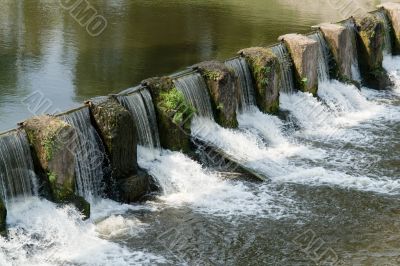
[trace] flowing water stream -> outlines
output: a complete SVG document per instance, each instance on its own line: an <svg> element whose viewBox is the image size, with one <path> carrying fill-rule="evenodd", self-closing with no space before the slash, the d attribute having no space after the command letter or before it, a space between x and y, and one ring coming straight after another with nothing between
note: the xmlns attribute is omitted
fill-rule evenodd
<svg viewBox="0 0 400 266"><path fill-rule="evenodd" d="M90 221L82 221L79 213L70 206L61 207L35 196L37 191L29 147L25 134L13 132L0 137L0 173L8 173L1 176L2 194L8 205L8 238L0 237L0 265L307 265L322 264L329 259L336 259L343 265L400 265L400 259L400 204L400 156L400 58L385 55L384 65L396 85L392 90L376 91L365 88L360 89L326 78L326 58L322 48L318 62L320 83L317 99L309 94L296 91L286 49L282 44L272 48L279 58L284 73L280 105L285 114L285 118L262 113L255 107L253 86L246 62L241 57L225 62L238 75L241 88L241 108L238 112L239 129L224 129L214 122L210 101L204 81L198 73L175 79L175 85L199 112L192 122L192 134L223 151L240 164L267 177L265 182L255 183L234 179L226 179L222 173L181 153L161 149L155 115L150 94L146 89L132 90L116 98L128 109L139 126L137 133L139 137L138 159L140 167L148 171L157 181L161 189L160 194L146 202L134 205L125 205L101 198L103 169L97 160L84 161L85 158L100 158L104 161L104 147L98 143L98 136L89 122L88 109L83 109L63 117L80 130L81 137L76 140L80 151L94 155L77 158L78 191L83 196L93 199ZM209 38L201 38L202 44L198 50L206 54ZM353 59L353 79L358 76L358 63ZM309 249L309 245L320 246L316 255ZM258 31L264 21L255 20L254 27ZM109 8L118 15L119 3ZM35 80L31 77L18 81L26 84ZM166 6L155 11L162 17ZM187 3L182 14L189 12L191 5ZM269 1L270 8L276 8L277 1ZM250 31L244 31L246 40L251 39ZM60 51L49 47L53 56ZM235 8L241 8L239 2L233 0ZM321 45L323 41L319 35L314 35ZM6 27L0 27L0 34L5 34ZM316 14L325 10L316 7ZM221 7L215 3L216 13ZM186 25L199 25L194 21ZM315 243L306 239L311 236ZM71 56L74 51L65 51ZM302 16L310 16L308 11ZM317 21L327 20L318 17ZM332 13L331 7L326 14Z"/></svg>

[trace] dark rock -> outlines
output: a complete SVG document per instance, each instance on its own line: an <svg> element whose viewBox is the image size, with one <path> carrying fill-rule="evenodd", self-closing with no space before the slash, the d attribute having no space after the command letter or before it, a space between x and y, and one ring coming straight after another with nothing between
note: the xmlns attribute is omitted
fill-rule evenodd
<svg viewBox="0 0 400 266"><path fill-rule="evenodd" d="M87 102L96 126L106 148L112 170L112 174L115 179L122 179L137 173L137 133L135 124L129 112L123 107L115 99L107 97L102 97L93 99Z"/></svg>
<svg viewBox="0 0 400 266"><path fill-rule="evenodd" d="M285 42L287 46L293 60L295 68L296 79L297 87L302 91L311 93L315 96L317 95L318 85L318 63L319 47L318 42L314 40L305 36L298 34L288 34L279 37L279 40Z"/></svg>
<svg viewBox="0 0 400 266"><path fill-rule="evenodd" d="M239 85L238 80L233 71L228 68L225 64L217 61L207 61L196 65L193 67L199 70L206 82L211 98L211 103L215 114L216 122L224 127L235 128L239 125L236 116L236 112L239 96Z"/></svg>
<svg viewBox="0 0 400 266"><path fill-rule="evenodd" d="M1 199L0 201L0 235L5 236L7 233L7 226L6 222L7 212L6 207L3 201Z"/></svg>
<svg viewBox="0 0 400 266"><path fill-rule="evenodd" d="M239 51L239 54L245 58L250 68L254 80L257 106L259 107L261 111L268 113L276 114L279 110L279 95L281 84L281 70L278 59L271 49L260 47L253 47Z"/></svg>
<svg viewBox="0 0 400 266"><path fill-rule="evenodd" d="M141 173L141 174L136 175L119 181L117 185L118 187L119 193L119 197L121 201L127 203L131 203L139 200L144 196L150 191L150 183L151 177L145 174Z"/></svg>
<svg viewBox="0 0 400 266"><path fill-rule="evenodd" d="M356 23L358 32L357 36L358 52L359 63L361 75L363 78L363 85L376 89L385 89L392 84L385 69L382 67L384 42L384 25L382 21L378 19L376 15L368 14L366 16L356 19Z"/></svg>
<svg viewBox="0 0 400 266"><path fill-rule="evenodd" d="M193 116L195 112L194 108L186 101L182 93L177 90L171 78L167 77L159 77L147 79L141 83L148 88L152 96L156 112L158 127L160 134L160 141L163 148L169 149L175 151L182 151L187 153L191 152L190 139L191 132L190 127Z"/></svg>

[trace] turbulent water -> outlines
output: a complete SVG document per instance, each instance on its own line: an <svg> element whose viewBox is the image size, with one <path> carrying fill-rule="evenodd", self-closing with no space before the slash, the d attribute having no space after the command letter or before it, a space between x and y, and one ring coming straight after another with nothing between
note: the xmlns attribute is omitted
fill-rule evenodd
<svg viewBox="0 0 400 266"><path fill-rule="evenodd" d="M396 86L391 91L376 91L365 88L361 90L334 80L321 80L317 98L302 92L281 93L280 102L285 118L261 113L252 103L238 113L239 129L224 129L209 118L209 104L205 91L191 91L189 86L198 86L204 89L201 77L197 75L178 80L176 84L186 97L195 97L192 103L201 110L192 123L192 135L222 150L239 163L267 178L262 184L227 178L224 173L200 164L182 153L158 149L154 141L158 136L149 119L154 116L154 111L148 108L149 100L142 94L131 98L127 97L125 104L140 103L129 110L141 121L142 128L137 131L142 142L138 150L138 164L157 180L161 189L160 193L147 202L136 205L124 205L108 200L98 200L92 204L91 220L82 221L79 213L70 206L61 207L36 197L10 203L8 219L9 233L7 238L0 238L0 265L301 265L324 264L330 260L345 265L398 265L400 256L400 221L400 169L399 165L400 143L400 58L385 56L384 64Z"/></svg>

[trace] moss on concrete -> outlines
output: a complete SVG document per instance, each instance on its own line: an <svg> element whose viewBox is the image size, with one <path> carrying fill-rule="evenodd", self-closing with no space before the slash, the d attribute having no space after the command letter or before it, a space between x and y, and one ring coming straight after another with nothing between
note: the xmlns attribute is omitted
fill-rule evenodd
<svg viewBox="0 0 400 266"><path fill-rule="evenodd" d="M239 96L239 86L238 79L233 70L228 68L225 64L217 61L207 61L195 65L194 68L199 70L205 81L211 98L211 104L216 122L224 127L231 128L238 128L238 123L236 113Z"/></svg>
<svg viewBox="0 0 400 266"><path fill-rule="evenodd" d="M178 93L172 79L168 77L158 77L147 79L141 83L148 88L151 94L155 108L160 137L161 147L175 151L182 151L187 153L191 153L191 145L190 138L191 132L190 127L195 109L186 101L184 99L180 93Z"/></svg>
<svg viewBox="0 0 400 266"><path fill-rule="evenodd" d="M271 49L262 47L255 47L242 50L238 53L244 56L250 68L255 83L256 99L257 105L263 112L267 113L276 114L279 110L279 94L281 83L281 75L282 75L278 59Z"/></svg>
<svg viewBox="0 0 400 266"><path fill-rule="evenodd" d="M390 79L382 65L383 59L384 39L385 31L383 22L374 14L367 14L367 15L356 20L358 32L357 36L359 64L364 85L376 89L383 89L391 85Z"/></svg>

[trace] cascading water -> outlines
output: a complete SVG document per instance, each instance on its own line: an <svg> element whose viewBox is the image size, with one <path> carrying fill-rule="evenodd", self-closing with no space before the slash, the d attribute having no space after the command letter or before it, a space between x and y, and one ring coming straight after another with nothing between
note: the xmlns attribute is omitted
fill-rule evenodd
<svg viewBox="0 0 400 266"><path fill-rule="evenodd" d="M142 89L129 95L123 96L119 96L118 99L124 107L128 109L132 116L137 126L138 136L139 140L139 144L146 147L155 148L160 148L160 143L158 130L156 117L151 95L147 89Z"/></svg>
<svg viewBox="0 0 400 266"><path fill-rule="evenodd" d="M318 42L319 47L318 64L318 78L319 82L324 82L329 80L329 49L325 40L321 32L319 30L318 32L308 36Z"/></svg>
<svg viewBox="0 0 400 266"><path fill-rule="evenodd" d="M31 155L30 148L26 135L23 131L17 130L0 136L0 180L1 184L0 191L2 199L7 203L18 197L26 198L37 194L37 178L34 171L34 167Z"/></svg>
<svg viewBox="0 0 400 266"><path fill-rule="evenodd" d="M251 74L250 69L245 59L241 57L225 61L225 65L233 70L236 75L239 79L240 97L240 106L242 112L247 110L256 104L255 99L253 83L253 79Z"/></svg>
<svg viewBox="0 0 400 266"><path fill-rule="evenodd" d="M375 13L378 18L378 19L382 21L384 25L384 52L387 54L391 54L392 52L391 32L391 27L389 23L389 19L387 17L384 10Z"/></svg>
<svg viewBox="0 0 400 266"><path fill-rule="evenodd" d="M88 200L91 200L101 196L103 189L103 165L105 158L105 150L100 137L93 126L91 126L89 109L85 107L81 109L62 116L61 118L71 125L77 130L77 134L73 140L75 146L76 145L75 155L76 167L76 183L78 194L84 197Z"/></svg>
<svg viewBox="0 0 400 266"><path fill-rule="evenodd" d="M294 93L295 90L293 76L293 72L292 67L293 63L288 51L286 47L282 42L281 44L274 46L271 48L274 54L278 57L282 74L282 82L281 80L282 85L282 89L281 91L285 93Z"/></svg>
<svg viewBox="0 0 400 266"><path fill-rule="evenodd" d="M182 77L177 78L174 82L177 89L182 92L187 101L195 108L198 116L205 117L213 120L213 113L211 105L210 98L208 94L207 86L202 76L198 73L191 73L193 74L186 75Z"/></svg>
<svg viewBox="0 0 400 266"><path fill-rule="evenodd" d="M343 26L348 30L350 35L350 39L352 43L352 53L348 55L346 55L351 57L351 64L352 64L351 68L352 76L351 78L356 81L361 82L361 76L359 67L357 51L356 44L356 26L353 20L347 20L341 25Z"/></svg>

